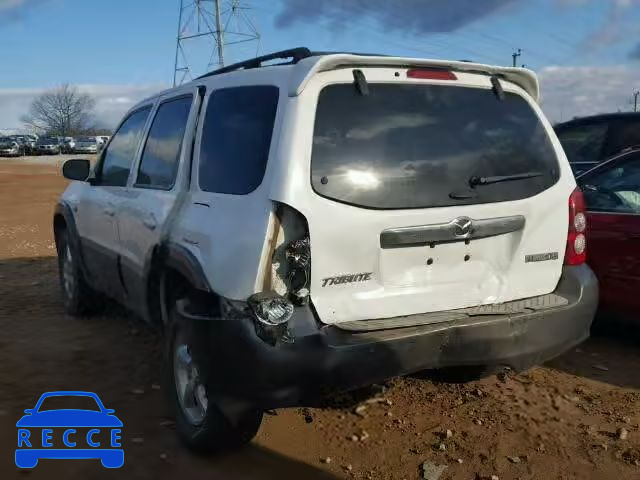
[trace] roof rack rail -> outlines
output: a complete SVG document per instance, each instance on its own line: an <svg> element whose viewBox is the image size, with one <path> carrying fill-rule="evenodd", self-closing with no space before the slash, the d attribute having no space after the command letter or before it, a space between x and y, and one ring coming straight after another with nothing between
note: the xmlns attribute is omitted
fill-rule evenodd
<svg viewBox="0 0 640 480"><path fill-rule="evenodd" d="M294 64L305 58L312 56L312 52L307 47L299 47L291 49L276 52L229 65L210 72L197 78L200 79L211 76L230 72L241 69L249 69L261 67L263 63L273 60L291 58L291 62L286 62L286 64Z"/></svg>

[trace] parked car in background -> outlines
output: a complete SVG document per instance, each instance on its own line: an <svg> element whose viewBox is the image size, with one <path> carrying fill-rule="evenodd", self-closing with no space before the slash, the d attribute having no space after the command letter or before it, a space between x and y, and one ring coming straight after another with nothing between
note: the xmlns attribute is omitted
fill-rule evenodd
<svg viewBox="0 0 640 480"><path fill-rule="evenodd" d="M85 153L94 154L98 152L99 148L98 143L96 137L80 137L76 139L74 148L72 153Z"/></svg>
<svg viewBox="0 0 640 480"><path fill-rule="evenodd" d="M75 143L75 139L72 137L65 137L63 138L62 151L64 153L71 153L74 151Z"/></svg>
<svg viewBox="0 0 640 480"><path fill-rule="evenodd" d="M555 129L575 174L578 175L592 168L604 160L628 148L640 147L640 113L612 113L574 119L570 121L556 125Z"/></svg>
<svg viewBox="0 0 640 480"><path fill-rule="evenodd" d="M63 143L60 137L47 136L49 137L40 137L36 143L36 153L39 154L49 154L49 155L62 153L63 147Z"/></svg>
<svg viewBox="0 0 640 480"><path fill-rule="evenodd" d="M32 142L28 136L22 135L11 135L6 138L8 138L17 141L23 148L25 154L31 154L35 145L35 141Z"/></svg>
<svg viewBox="0 0 640 480"><path fill-rule="evenodd" d="M25 147L24 143L20 140L10 137L2 137L0 140L0 156L21 156L25 155Z"/></svg>
<svg viewBox="0 0 640 480"><path fill-rule="evenodd" d="M589 247L589 255L588 262L598 277L600 286L600 311L607 316L611 316L617 319L635 321L640 325L640 149L633 149L616 156L579 176L577 180L583 191L587 210L587 240Z"/></svg>
<svg viewBox="0 0 640 480"><path fill-rule="evenodd" d="M25 134L27 135L24 135L27 154L34 154L36 149L36 143L38 139L38 135Z"/></svg>
<svg viewBox="0 0 640 480"><path fill-rule="evenodd" d="M520 370L554 357L587 339L597 304L597 280L585 261L585 217L583 197L550 125L540 108L538 79L532 71L454 61L317 53L301 47L232 65L142 101L128 112L92 170L87 159L67 160L62 173L73 181L61 197L53 218L65 309L75 316L95 305L95 291L116 299L150 322L165 326L170 395L179 434L187 444L199 451L238 447L256 434L265 409L307 405L320 401L327 393L356 388L420 370L455 367L478 375L504 365ZM260 68L262 63L287 58L292 61Z"/></svg>

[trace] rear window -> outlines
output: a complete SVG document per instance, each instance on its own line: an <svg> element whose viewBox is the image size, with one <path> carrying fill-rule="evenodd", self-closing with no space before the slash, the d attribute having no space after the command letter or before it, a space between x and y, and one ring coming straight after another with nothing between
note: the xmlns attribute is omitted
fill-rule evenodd
<svg viewBox="0 0 640 480"><path fill-rule="evenodd" d="M640 147L640 120L633 121L622 121L617 129L613 133L611 153L615 154L627 148L636 147Z"/></svg>
<svg viewBox="0 0 640 480"><path fill-rule="evenodd" d="M570 162L580 164L594 164L600 161L608 129L608 124L604 122L565 126L558 128L557 135Z"/></svg>
<svg viewBox="0 0 640 480"><path fill-rule="evenodd" d="M150 129L143 152L140 164L136 186L145 186L154 188L169 189L174 185L178 170L182 148L183 139L192 103L193 96L185 96L162 103L159 107Z"/></svg>
<svg viewBox="0 0 640 480"><path fill-rule="evenodd" d="M351 83L326 86L320 93L316 114L311 165L313 189L319 194L338 201L368 208L387 209L421 208L518 200L537 194L553 185L559 178L557 158L546 132L535 112L522 96L506 92L503 100L499 100L490 89L453 86L406 84L369 84L369 94L363 97ZM535 177L470 187L471 177L490 177L531 173L542 173Z"/></svg>

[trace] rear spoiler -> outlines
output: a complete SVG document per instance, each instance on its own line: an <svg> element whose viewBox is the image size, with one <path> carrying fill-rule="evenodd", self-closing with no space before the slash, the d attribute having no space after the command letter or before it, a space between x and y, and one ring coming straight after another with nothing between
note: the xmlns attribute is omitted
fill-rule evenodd
<svg viewBox="0 0 640 480"><path fill-rule="evenodd" d="M317 73L341 68L358 67L383 67L418 68L422 67L433 68L443 68L455 71L481 74L491 76L497 76L517 85L527 92L535 101L539 103L539 83L537 77L533 71L523 68L500 67L468 62L424 59L401 57L372 56L345 54L331 54L320 56L314 56L302 59L293 67L288 93L290 97L298 96L304 89L311 78Z"/></svg>

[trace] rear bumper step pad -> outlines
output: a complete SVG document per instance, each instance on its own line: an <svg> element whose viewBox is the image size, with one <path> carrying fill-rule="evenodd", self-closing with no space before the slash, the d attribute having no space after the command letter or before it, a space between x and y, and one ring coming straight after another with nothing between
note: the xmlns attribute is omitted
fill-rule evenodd
<svg viewBox="0 0 640 480"><path fill-rule="evenodd" d="M362 332L392 329L455 321L477 316L504 316L528 313L543 310L562 307L570 304L567 298L553 293L499 304L486 305L455 310L428 313L401 317L343 322L334 324L335 327L343 330L355 332Z"/></svg>

